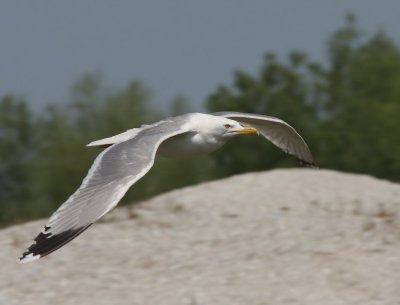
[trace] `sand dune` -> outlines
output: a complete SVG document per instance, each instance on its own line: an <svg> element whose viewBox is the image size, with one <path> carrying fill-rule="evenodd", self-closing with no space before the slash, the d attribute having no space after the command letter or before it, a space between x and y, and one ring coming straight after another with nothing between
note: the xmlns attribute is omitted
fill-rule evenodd
<svg viewBox="0 0 400 305"><path fill-rule="evenodd" d="M362 304L387 305L400 304L400 185L370 177L323 170L306 170L291 169L246 174L174 191L144 202L137 206L116 209L102 222L96 224L70 244L42 260L30 264L18 265L17 258L44 224L43 220L0 230L1 261L0 286L0 304L84 304L197 305L210 304L227 305L298 304L317 305Z"/></svg>

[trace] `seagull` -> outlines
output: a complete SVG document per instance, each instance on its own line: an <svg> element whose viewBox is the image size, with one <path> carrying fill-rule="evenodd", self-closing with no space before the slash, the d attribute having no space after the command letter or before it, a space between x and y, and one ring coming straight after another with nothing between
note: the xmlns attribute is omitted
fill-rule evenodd
<svg viewBox="0 0 400 305"><path fill-rule="evenodd" d="M165 119L150 125L143 125L139 128L134 128L114 136L89 143L87 146L95 146L105 148L96 158L79 188L53 213L42 231L38 234L33 243L22 255L18 260L22 263L34 261L51 253L68 243L87 229L96 221L115 207L130 187L141 178L150 170L154 163L156 155L171 157L189 156L209 153L219 148L232 138L238 135L260 134L287 153L293 156L305 166L316 167L313 157L306 143L293 127L282 120L271 116L234 112L218 112L213 114L190 113Z"/></svg>

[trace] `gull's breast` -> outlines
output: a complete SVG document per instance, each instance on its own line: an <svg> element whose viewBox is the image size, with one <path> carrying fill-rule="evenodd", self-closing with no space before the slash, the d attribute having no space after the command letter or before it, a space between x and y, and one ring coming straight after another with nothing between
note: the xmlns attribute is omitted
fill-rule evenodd
<svg viewBox="0 0 400 305"><path fill-rule="evenodd" d="M221 147L226 141L212 136L207 136L205 137L193 132L175 136L168 139L161 144L158 150L157 154L167 157L174 157L191 156L210 153Z"/></svg>

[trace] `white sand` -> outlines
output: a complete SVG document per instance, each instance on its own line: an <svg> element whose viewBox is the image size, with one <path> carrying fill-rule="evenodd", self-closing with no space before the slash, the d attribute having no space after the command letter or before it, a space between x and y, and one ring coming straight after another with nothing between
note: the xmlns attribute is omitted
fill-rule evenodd
<svg viewBox="0 0 400 305"><path fill-rule="evenodd" d="M0 231L1 262L0 281L0 304L8 305L17 304L78 304L203 305L207 304L226 305L298 304L313 305L370 305L400 305L400 185L365 176L322 170L303 170L293 169L247 174L171 192L143 203L139 206L116 209L102 222L95 225L68 245L42 260L28 264L18 265L17 258L47 220L38 221Z"/></svg>

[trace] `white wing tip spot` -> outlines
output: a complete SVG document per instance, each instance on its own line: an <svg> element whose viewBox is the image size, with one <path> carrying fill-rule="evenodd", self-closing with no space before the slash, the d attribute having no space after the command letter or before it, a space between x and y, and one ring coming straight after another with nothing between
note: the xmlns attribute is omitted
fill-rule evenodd
<svg viewBox="0 0 400 305"><path fill-rule="evenodd" d="M39 254L35 255L33 253L29 253L28 255L23 256L19 258L19 263L22 264L31 262L37 260L41 257Z"/></svg>

